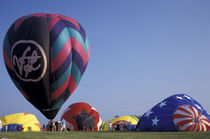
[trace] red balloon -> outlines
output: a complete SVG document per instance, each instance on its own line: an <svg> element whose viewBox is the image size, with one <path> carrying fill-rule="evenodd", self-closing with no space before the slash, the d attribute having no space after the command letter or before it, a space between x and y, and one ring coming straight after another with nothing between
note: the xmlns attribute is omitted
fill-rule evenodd
<svg viewBox="0 0 210 139"><path fill-rule="evenodd" d="M67 128L71 130L72 131L85 131L83 130L90 131L98 131L100 126L101 126L102 120L101 122L100 116L97 110L88 104L84 102L78 102L80 103L75 103L69 106L63 113L61 117L61 119L65 119L66 120L66 124Z"/></svg>

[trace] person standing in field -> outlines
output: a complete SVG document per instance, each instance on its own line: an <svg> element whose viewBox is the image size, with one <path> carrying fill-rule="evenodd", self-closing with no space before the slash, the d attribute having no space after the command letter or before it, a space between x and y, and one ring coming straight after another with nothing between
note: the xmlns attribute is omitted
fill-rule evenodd
<svg viewBox="0 0 210 139"><path fill-rule="evenodd" d="M2 121L0 119L0 133L2 129Z"/></svg>
<svg viewBox="0 0 210 139"><path fill-rule="evenodd" d="M112 131L112 124L113 123L109 122L108 127L109 127L109 131Z"/></svg>
<svg viewBox="0 0 210 139"><path fill-rule="evenodd" d="M61 121L62 126L60 131L66 130L64 131L68 132L66 128L66 122L63 118Z"/></svg>
<svg viewBox="0 0 210 139"><path fill-rule="evenodd" d="M44 123L41 129L41 131L46 131L46 128Z"/></svg>

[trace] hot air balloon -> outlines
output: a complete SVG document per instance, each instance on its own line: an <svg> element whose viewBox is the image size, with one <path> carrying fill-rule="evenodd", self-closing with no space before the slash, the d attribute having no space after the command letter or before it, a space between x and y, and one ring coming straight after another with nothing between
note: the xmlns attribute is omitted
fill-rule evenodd
<svg viewBox="0 0 210 139"><path fill-rule="evenodd" d="M78 102L80 103L75 103L69 106L63 113L61 117L61 119L65 119L67 128L71 130L72 131L81 131L85 130L92 131L99 131L99 129L102 123L102 121L99 114L97 110L90 105L84 102Z"/></svg>
<svg viewBox="0 0 210 139"><path fill-rule="evenodd" d="M118 125L121 125L121 126L123 129L122 125L127 125L126 126L126 130L131 130L132 127L136 125L137 125L137 124L139 120L136 116L121 116L123 117L118 117L110 120L108 121L102 126L101 131L109 131L109 127L108 124L111 123L112 125L112 130L124 130L122 129L117 129L120 128L116 126ZM128 126L130 129L127 129Z"/></svg>
<svg viewBox="0 0 210 139"><path fill-rule="evenodd" d="M15 129L13 128L18 127L16 128L17 130L20 125L23 125L24 129L23 127L23 132L30 131L40 131L41 127L41 126L35 115L27 113L17 113L15 114L7 115L3 117L0 117L1 122L2 120L3 130L5 126L8 126L9 127L10 125L14 127L12 128L11 129ZM10 131L10 127L9 129L8 127L8 130L6 131ZM12 130L14 131L16 130Z"/></svg>
<svg viewBox="0 0 210 139"><path fill-rule="evenodd" d="M210 114L208 112L208 119L210 122ZM210 127L209 126L208 131L210 131Z"/></svg>
<svg viewBox="0 0 210 139"><path fill-rule="evenodd" d="M49 119L54 119L60 108L77 87L84 73L88 63L90 51L89 43L84 29L77 21L70 17L57 14L31 14L20 18L13 23L6 34L4 41L3 52L5 64L8 72L12 80L23 96L43 114Z"/></svg>
<svg viewBox="0 0 210 139"><path fill-rule="evenodd" d="M103 131L103 128L106 122L104 121L103 120L99 129L99 131Z"/></svg>
<svg viewBox="0 0 210 139"><path fill-rule="evenodd" d="M201 104L188 95L186 94L175 94L165 99L146 112L139 120L136 130L139 131L206 131L208 130L210 126L210 122L208 118L207 119L208 115L207 113L201 105Z"/></svg>

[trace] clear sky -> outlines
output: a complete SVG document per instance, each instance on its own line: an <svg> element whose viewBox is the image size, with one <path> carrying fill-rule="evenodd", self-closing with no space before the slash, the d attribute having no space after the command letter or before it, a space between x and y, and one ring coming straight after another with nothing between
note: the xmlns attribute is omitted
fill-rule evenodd
<svg viewBox="0 0 210 139"><path fill-rule="evenodd" d="M178 93L185 93L197 100L210 113L210 7L210 0L109 0L38 0L34 1L30 0L1 0L0 9L0 43L3 47L3 40L6 33L11 24L19 17L33 13L58 13L72 17L82 24L86 31L91 46L91 50L89 64L83 77L77 89L61 108L55 119L58 120L66 107L75 102L87 102L98 110L103 121L107 121L117 115L141 115L155 105L168 96ZM49 121L21 95L13 83L8 74L4 65L2 49L1 47L0 52L0 116L14 113L23 112L35 114L41 123L46 123Z"/></svg>

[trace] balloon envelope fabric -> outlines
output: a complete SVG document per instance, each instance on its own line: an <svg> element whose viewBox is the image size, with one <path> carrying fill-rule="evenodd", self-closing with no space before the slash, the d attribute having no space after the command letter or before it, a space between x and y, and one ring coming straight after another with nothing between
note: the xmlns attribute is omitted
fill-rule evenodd
<svg viewBox="0 0 210 139"><path fill-rule="evenodd" d="M79 102L71 105L64 111L61 117L61 119L65 119L67 123L66 126L72 131L83 131L81 130L99 131L99 129L102 123L102 121L99 114L97 110L87 103L83 102Z"/></svg>
<svg viewBox="0 0 210 139"><path fill-rule="evenodd" d="M208 131L210 124L209 120L210 120L207 113L201 105L195 100L191 97L186 94L175 94L165 99L156 105L151 109L149 110L140 118L136 128L137 131Z"/></svg>
<svg viewBox="0 0 210 139"><path fill-rule="evenodd" d="M87 65L89 59L90 49L89 43L84 29L77 21L70 17L57 14L31 14L20 18L13 23L6 34L4 41L3 52L5 64L8 72L15 85L26 99L38 109L49 119L53 119L56 115L60 108L77 87L82 77Z"/></svg>
<svg viewBox="0 0 210 139"><path fill-rule="evenodd" d="M138 123L139 119L135 116L122 116L120 117L114 118L108 121L102 126L101 131L109 131L109 127L108 124L111 123L112 125L112 130L115 130L115 125L122 123L127 123L125 124L129 123L132 125L130 126L135 125Z"/></svg>
<svg viewBox="0 0 210 139"><path fill-rule="evenodd" d="M27 113L17 113L15 114L7 115L3 117L0 117L1 122L2 120L2 124L3 126L7 125L11 125L14 124L23 125L24 129L23 128L23 132L30 131L39 132L41 128L41 126L38 120L35 115Z"/></svg>

